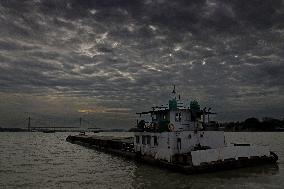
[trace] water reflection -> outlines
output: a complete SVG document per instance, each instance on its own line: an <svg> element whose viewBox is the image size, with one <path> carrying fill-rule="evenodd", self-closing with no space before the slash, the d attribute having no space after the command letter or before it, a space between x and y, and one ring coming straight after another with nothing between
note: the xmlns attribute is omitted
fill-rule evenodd
<svg viewBox="0 0 284 189"><path fill-rule="evenodd" d="M233 186L237 187L243 185L241 180L246 181L251 181L255 178L265 177L279 174L279 165L266 165L254 167L236 169L232 170L223 171L210 173L206 173L190 175L186 175L181 173L173 172L169 170L151 166L140 164L142 163L136 163L137 168L135 169L134 174L132 186L135 186L135 188L186 188L194 188L198 187L205 188L221 186L218 184L223 183L221 187L229 186L227 187Z"/></svg>

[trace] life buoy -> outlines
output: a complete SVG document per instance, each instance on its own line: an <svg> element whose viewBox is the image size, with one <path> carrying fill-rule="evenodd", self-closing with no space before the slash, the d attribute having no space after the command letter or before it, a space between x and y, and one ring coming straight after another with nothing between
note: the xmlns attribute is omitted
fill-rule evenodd
<svg viewBox="0 0 284 189"><path fill-rule="evenodd" d="M174 131L175 129L175 127L173 123L169 123L168 126L169 131Z"/></svg>

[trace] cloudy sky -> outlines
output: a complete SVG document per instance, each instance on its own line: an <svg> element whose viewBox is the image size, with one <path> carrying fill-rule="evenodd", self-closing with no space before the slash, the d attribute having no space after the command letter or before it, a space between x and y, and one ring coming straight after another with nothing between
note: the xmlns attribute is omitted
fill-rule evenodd
<svg viewBox="0 0 284 189"><path fill-rule="evenodd" d="M79 117L94 121L97 126L127 128L135 123L135 112L146 110L153 105L158 105L167 101L173 84L184 99L197 99L202 106L210 107L219 114L215 118L220 121L241 120L253 116L260 118L264 116L283 118L284 102L284 0L175 0L33 0L0 0L0 126L24 126L23 120L29 115L33 117L35 126L49 122L56 124L75 124Z"/></svg>

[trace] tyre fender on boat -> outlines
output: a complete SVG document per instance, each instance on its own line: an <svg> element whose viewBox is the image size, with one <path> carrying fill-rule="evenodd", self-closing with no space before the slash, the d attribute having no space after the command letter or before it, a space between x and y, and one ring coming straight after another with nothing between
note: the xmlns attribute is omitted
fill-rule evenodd
<svg viewBox="0 0 284 189"><path fill-rule="evenodd" d="M173 123L169 123L168 126L169 131L175 131L175 127Z"/></svg>

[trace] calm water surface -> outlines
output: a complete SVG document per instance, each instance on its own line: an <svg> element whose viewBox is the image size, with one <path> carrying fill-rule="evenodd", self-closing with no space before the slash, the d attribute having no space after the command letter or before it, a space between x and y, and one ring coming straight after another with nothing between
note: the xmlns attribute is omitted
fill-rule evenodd
<svg viewBox="0 0 284 189"><path fill-rule="evenodd" d="M276 152L280 158L278 166L265 166L235 170L208 174L190 175L185 175L158 168L140 164L135 162L111 155L66 142L65 139L71 133L0 133L0 188L211 188L284 188L284 133L226 133L227 141L246 142L263 145L268 143L272 150ZM119 135L126 135L126 133L119 133ZM106 133L112 135L115 133Z"/></svg>

